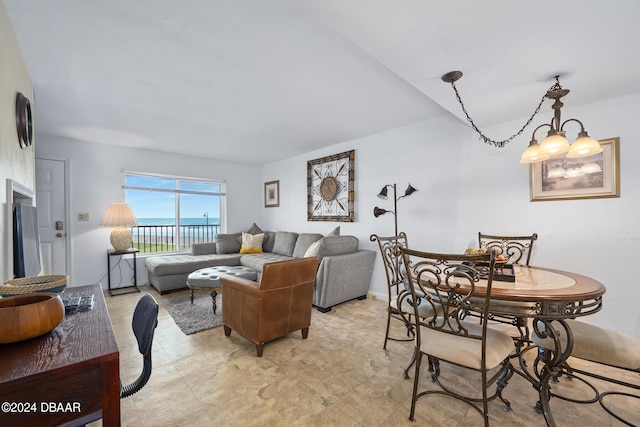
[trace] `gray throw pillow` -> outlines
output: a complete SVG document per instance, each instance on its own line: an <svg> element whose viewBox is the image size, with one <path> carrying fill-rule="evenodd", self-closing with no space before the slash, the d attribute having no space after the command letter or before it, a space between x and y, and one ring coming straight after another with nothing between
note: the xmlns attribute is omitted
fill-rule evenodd
<svg viewBox="0 0 640 427"><path fill-rule="evenodd" d="M292 256L298 236L298 234L293 232L277 231L275 237L272 252L278 254L288 256Z"/></svg>
<svg viewBox="0 0 640 427"><path fill-rule="evenodd" d="M322 234L314 233L300 233L296 241L292 257L302 258L311 244L323 238Z"/></svg>
<svg viewBox="0 0 640 427"><path fill-rule="evenodd" d="M217 253L221 254L232 253L239 253L241 247L242 237L242 233L234 233L232 234L220 234L216 235L216 245Z"/></svg>
<svg viewBox="0 0 640 427"><path fill-rule="evenodd" d="M327 234L327 236L339 236L340 234L340 226L335 227L330 233Z"/></svg>
<svg viewBox="0 0 640 427"><path fill-rule="evenodd" d="M260 229L261 228L254 223L252 225L246 232L253 235L259 234L264 232Z"/></svg>

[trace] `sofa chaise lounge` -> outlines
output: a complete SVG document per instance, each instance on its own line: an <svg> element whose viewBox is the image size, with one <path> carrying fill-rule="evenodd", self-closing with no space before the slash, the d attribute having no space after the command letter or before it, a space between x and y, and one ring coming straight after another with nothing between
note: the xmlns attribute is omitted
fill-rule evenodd
<svg viewBox="0 0 640 427"><path fill-rule="evenodd" d="M241 265L257 270L257 281L260 280L263 265L267 263L300 258L307 256L317 256L319 260L313 299L313 304L322 312L330 311L332 306L357 298L365 299L369 289L376 253L370 250L362 250L358 248L359 240L354 236L336 234L336 230L326 236L315 233L299 233L283 231L273 232L263 232L254 224L246 234L253 236L263 234L261 253L241 253L243 238L243 233L217 234L215 242L201 243L192 245L191 254L174 254L151 256L145 259L150 284L161 294L165 294L173 290L185 288L188 275L199 269L218 266L236 266Z"/></svg>

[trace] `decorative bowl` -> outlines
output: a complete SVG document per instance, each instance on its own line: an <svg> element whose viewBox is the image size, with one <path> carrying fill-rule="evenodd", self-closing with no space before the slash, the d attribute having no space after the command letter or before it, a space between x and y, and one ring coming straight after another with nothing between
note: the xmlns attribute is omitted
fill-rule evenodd
<svg viewBox="0 0 640 427"><path fill-rule="evenodd" d="M55 293L37 293L33 294L19 295L0 299L0 344L4 344L27 340L48 333L57 327L64 318L65 310L61 297Z"/></svg>
<svg viewBox="0 0 640 427"><path fill-rule="evenodd" d="M37 276L13 279L0 284L0 296L10 296L43 292L48 293L59 293L63 292L67 284L68 276L64 275L46 275L44 276Z"/></svg>

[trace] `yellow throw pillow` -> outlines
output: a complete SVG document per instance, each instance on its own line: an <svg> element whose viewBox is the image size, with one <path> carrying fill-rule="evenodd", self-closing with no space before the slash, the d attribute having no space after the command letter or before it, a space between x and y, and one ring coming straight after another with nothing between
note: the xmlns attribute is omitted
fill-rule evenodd
<svg viewBox="0 0 640 427"><path fill-rule="evenodd" d="M264 237L264 233L254 235L247 233L242 232L242 245L239 253L242 254L263 253L262 249L262 245Z"/></svg>

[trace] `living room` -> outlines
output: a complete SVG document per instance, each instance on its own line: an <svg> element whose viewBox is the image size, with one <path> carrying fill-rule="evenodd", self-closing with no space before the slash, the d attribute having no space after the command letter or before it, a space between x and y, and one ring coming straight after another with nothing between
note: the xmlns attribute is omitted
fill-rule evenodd
<svg viewBox="0 0 640 427"><path fill-rule="evenodd" d="M35 157L65 159L70 163L69 200L70 284L103 282L107 271L103 253L108 247L108 230L99 228L99 222L108 204L123 198L121 171L125 170L181 176L226 179L229 190L228 231L246 230L254 221L264 229L293 229L327 234L333 227L325 223L306 221L306 161L349 150L355 149L355 222L342 224L343 233L358 236L363 247L375 248L368 235L392 233L393 216L372 217L373 206L386 208L376 196L384 184L397 183L402 190L409 181L421 191L399 203L398 228L407 232L413 242L430 242L427 247L443 251L463 251L473 242L478 231L501 233L538 233L539 239L532 263L581 273L598 279L607 286L606 307L596 316L599 323L639 337L640 322L631 302L639 295L626 284L632 274L632 261L639 253L634 211L640 202L634 188L637 172L630 162L637 156L637 144L629 143L636 128L637 93L577 106L570 103L571 94L565 100L565 117L578 117L587 125L590 133L600 139L619 137L621 142L620 170L622 191L620 198L542 202L529 201L529 169L517 161L528 140L525 135L502 149L482 144L468 126L443 111L441 116L263 165L242 164L159 152L138 148L125 148L37 134L39 116L35 116ZM14 177L29 186L33 172L31 162L9 160L21 154L22 150L14 150L16 137L7 124L2 145L12 156L3 156L3 179ZM280 208L263 208L263 183L280 180ZM382 267L378 262L372 279L371 292L381 296L387 295ZM491 135L506 135L521 126L523 119L488 127L484 132ZM16 87L7 87L3 78L3 90L7 95L5 120L11 124L14 114L11 98ZM78 212L89 212L90 221L77 221ZM139 265L140 282L145 283L143 263ZM24 92L29 94L29 84L20 83ZM602 80L611 78L604 70ZM543 117L550 117L549 107ZM550 82L541 85L543 92Z"/></svg>
<svg viewBox="0 0 640 427"><path fill-rule="evenodd" d="M105 252L109 247L109 230L99 227L100 220L109 202L122 201L122 170L224 180L228 187L227 230L231 232L245 230L254 222L265 230L293 230L326 234L337 224L307 221L307 161L355 149L355 222L340 223L342 233L357 236L361 248L378 249L369 239L370 234L390 235L393 231L393 215L373 216L374 206L393 210L392 202L375 197L384 185L396 183L401 191L409 182L420 191L398 202L398 228L408 234L411 244L417 248L445 252L462 252L476 242L478 231L505 234L539 234L531 264L575 272L597 279L607 287L602 311L584 320L640 338L640 316L635 303L640 296L640 288L634 285L636 259L640 256L640 235L636 218L640 203L640 171L632 165L640 156L640 147L635 141L640 130L636 116L640 109L640 94L637 89L583 104L573 104L573 95L587 89L571 85L571 75L562 83L573 91L564 101L563 116L580 118L595 139L620 138L620 197L531 202L529 167L518 162L529 140L529 130L502 149L484 144L467 124L443 108L441 114L369 135L364 135L262 164L245 163L164 152L149 148L146 141L131 148L38 133L38 123L47 113L38 110L38 83L30 78L3 0L0 20L2 31L0 47L3 74L1 82L0 179L13 179L33 189L35 182L34 158L63 160L67 166L69 286L100 282L106 288ZM34 145L21 150L15 134L15 92L23 92L36 104L34 118ZM514 119L482 127L486 135L511 135L528 117L528 113ZM385 270L377 259L369 292L381 299L386 298ZM278 208L264 208L264 182L279 180L280 200ZM584 67L598 67L602 82L615 79L616 61L594 59ZM532 109L553 81L539 82L539 94L516 100ZM10 254L3 244L0 250L2 279L8 279L4 265ZM545 104L534 124L547 122L551 116L550 106ZM146 282L143 256L138 257L138 283ZM472 65L459 84L462 96L477 89L463 85ZM6 233L7 216L0 217L0 238ZM620 63L635 61L630 53L614 59ZM441 81L445 95L455 102L455 94ZM77 221L77 214L89 212L89 221ZM3 190L2 204L7 204L7 193ZM482 106L468 106L472 114ZM549 65L549 73L556 71L556 65ZM189 142L175 141L179 147ZM613 27L601 31L616 32ZM540 63L549 58L535 58Z"/></svg>

